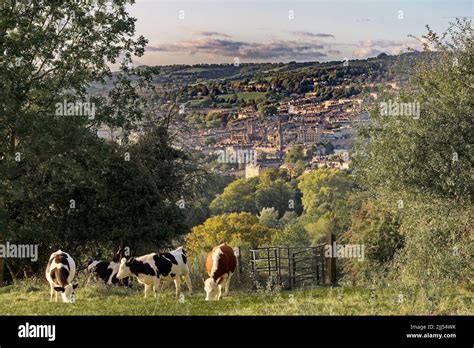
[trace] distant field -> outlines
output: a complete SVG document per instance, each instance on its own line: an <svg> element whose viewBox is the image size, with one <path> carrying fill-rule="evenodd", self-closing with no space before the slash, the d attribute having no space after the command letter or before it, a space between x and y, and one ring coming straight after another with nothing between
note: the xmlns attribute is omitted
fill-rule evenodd
<svg viewBox="0 0 474 348"><path fill-rule="evenodd" d="M163 291L158 298L143 298L142 287L135 284L135 289L111 288L101 284L94 284L76 291L77 298L75 304L49 303L49 291L45 282L37 281L0 288L0 315L407 315L411 314L418 315L428 314L441 315L465 315L472 314L471 305L471 296L467 293L450 294L439 298L435 306L421 298L400 304L398 294L390 289L371 292L366 289L339 287L331 288L319 287L305 290L274 292L231 291L231 296L220 301L205 302L203 289L198 289L196 294L188 296L187 289L184 293L184 301L176 298L171 288Z"/></svg>
<svg viewBox="0 0 474 348"><path fill-rule="evenodd" d="M198 73L202 72L207 70L203 68L191 67L193 68L189 67L191 68L187 68L179 71L179 73Z"/></svg>
<svg viewBox="0 0 474 348"><path fill-rule="evenodd" d="M255 100L259 98L264 99L265 97L266 92L238 92L240 93L236 93L238 99L242 99L245 101L252 99L256 99ZM223 95L219 95L218 98L224 99L228 99L232 98L233 94L221 94Z"/></svg>
<svg viewBox="0 0 474 348"><path fill-rule="evenodd" d="M188 102L190 107L196 107L200 105L200 104L204 102L204 98L200 99L196 99L190 100Z"/></svg>

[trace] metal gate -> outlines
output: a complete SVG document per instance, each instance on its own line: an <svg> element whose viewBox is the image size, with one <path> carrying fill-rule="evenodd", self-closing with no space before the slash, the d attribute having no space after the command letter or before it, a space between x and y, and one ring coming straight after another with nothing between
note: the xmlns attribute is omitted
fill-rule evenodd
<svg viewBox="0 0 474 348"><path fill-rule="evenodd" d="M314 284L319 285L324 283L324 267L325 263L324 252L324 244L313 247L269 247L250 249L251 257L251 267L253 278L257 280L271 279L284 288L289 289L301 286Z"/></svg>

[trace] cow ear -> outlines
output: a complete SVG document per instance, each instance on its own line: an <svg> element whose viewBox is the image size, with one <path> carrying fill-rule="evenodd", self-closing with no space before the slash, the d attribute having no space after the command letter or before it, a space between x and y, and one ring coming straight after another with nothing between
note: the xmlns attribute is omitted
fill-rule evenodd
<svg viewBox="0 0 474 348"><path fill-rule="evenodd" d="M80 284L73 284L73 289L76 289L79 285Z"/></svg>
<svg viewBox="0 0 474 348"><path fill-rule="evenodd" d="M205 279L203 277L202 280L203 284L205 284Z"/></svg>
<svg viewBox="0 0 474 348"><path fill-rule="evenodd" d="M54 287L55 290L59 292L64 292L65 291L64 287Z"/></svg>

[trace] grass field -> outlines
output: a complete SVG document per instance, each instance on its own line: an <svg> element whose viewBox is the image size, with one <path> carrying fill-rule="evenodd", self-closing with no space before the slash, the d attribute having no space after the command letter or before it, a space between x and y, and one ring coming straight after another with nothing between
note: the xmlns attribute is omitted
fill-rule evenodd
<svg viewBox="0 0 474 348"><path fill-rule="evenodd" d="M400 303L398 292L388 289L371 291L359 288L336 287L332 288L322 287L293 291L255 291L231 290L230 296L220 301L205 302L203 290L199 288L193 296L188 296L186 289L181 300L176 298L171 287L163 291L158 298L143 298L142 287L134 284L135 289L127 289L94 284L76 290L76 300L75 304L49 303L49 291L45 281L39 280L21 283L0 288L0 315L406 315L410 314L419 315L465 315L472 314L472 294L465 292L452 292L436 299L436 303L419 297Z"/></svg>
<svg viewBox="0 0 474 348"><path fill-rule="evenodd" d="M241 100L247 101L252 99L256 100L260 98L261 99L265 99L265 96L266 92L238 92L240 93L236 93L238 99ZM227 100L232 98L234 94L222 94L217 97L223 99Z"/></svg>

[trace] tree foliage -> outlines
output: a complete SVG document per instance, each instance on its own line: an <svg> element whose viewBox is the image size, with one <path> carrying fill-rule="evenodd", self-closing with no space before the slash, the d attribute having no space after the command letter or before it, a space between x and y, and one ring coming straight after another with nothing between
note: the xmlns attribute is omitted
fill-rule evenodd
<svg viewBox="0 0 474 348"><path fill-rule="evenodd" d="M208 219L201 225L194 227L191 232L186 238L186 247L192 255L198 255L203 251L209 252L215 246L225 242L234 247L238 246L256 248L254 247L262 246L270 242L272 236L276 230L260 224L257 217L249 213L244 212L242 213L234 213L215 216Z"/></svg>
<svg viewBox="0 0 474 348"><path fill-rule="evenodd" d="M473 57L472 24L470 19L458 20L441 37L429 29L422 41L426 52L425 59L419 62L408 85L397 94L388 95L396 102L420 102L420 115L384 116L377 107L372 112L369 126L361 128L357 153L354 163L354 172L358 181L366 191L367 202L353 218L347 241L367 243L369 259L359 265L350 262L348 267L360 274L372 274L372 281L391 281L407 291L420 288L429 296L435 295L442 286L467 285L469 277L467 268L473 248L472 239L472 176L473 154L472 150L473 80Z"/></svg>

